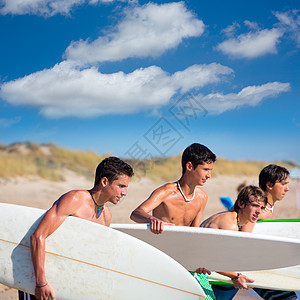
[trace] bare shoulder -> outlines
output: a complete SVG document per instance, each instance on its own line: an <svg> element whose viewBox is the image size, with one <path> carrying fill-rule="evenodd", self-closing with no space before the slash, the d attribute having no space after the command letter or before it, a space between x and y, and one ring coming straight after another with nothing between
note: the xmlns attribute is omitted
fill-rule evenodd
<svg viewBox="0 0 300 300"><path fill-rule="evenodd" d="M71 201L80 201L84 200L88 197L90 197L90 195L88 191L86 190L72 190L62 195L63 198L66 198Z"/></svg>
<svg viewBox="0 0 300 300"><path fill-rule="evenodd" d="M214 215L202 222L201 227L219 229L232 230L236 230L236 225L234 212L229 212L225 211L227 212L221 212Z"/></svg>
<svg viewBox="0 0 300 300"><path fill-rule="evenodd" d="M177 193L177 184L175 183L167 183L159 187L155 190L154 191L151 196L154 195L155 197L159 197L161 199L167 199L172 195L178 194Z"/></svg>
<svg viewBox="0 0 300 300"><path fill-rule="evenodd" d="M219 213L217 214L215 214L206 219L201 223L200 227L209 228L217 228L217 222L216 222L218 218Z"/></svg>
<svg viewBox="0 0 300 300"><path fill-rule="evenodd" d="M220 222L220 229L230 230L234 230L234 231L238 230L237 223L237 216L236 212L232 211L226 211L221 214L219 222Z"/></svg>
<svg viewBox="0 0 300 300"><path fill-rule="evenodd" d="M54 203L53 207L58 211L64 212L64 214L71 215L75 214L75 213L82 205L86 200L88 198L89 194L86 190L73 190L64 194Z"/></svg>
<svg viewBox="0 0 300 300"><path fill-rule="evenodd" d="M83 202L85 195L84 191L70 191L61 196L58 200L54 202L53 206L47 211L36 230L36 235L42 235L46 237L53 233L64 221L68 216L75 215L81 206Z"/></svg>
<svg viewBox="0 0 300 300"><path fill-rule="evenodd" d="M171 183L167 183L162 186L161 185L161 190L165 193L173 193L177 191L177 183L175 182Z"/></svg>

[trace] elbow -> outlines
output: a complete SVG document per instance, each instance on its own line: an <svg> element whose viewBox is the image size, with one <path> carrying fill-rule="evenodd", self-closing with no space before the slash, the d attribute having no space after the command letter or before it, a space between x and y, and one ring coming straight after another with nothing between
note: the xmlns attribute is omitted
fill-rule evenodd
<svg viewBox="0 0 300 300"><path fill-rule="evenodd" d="M135 211L133 211L130 216L130 219L133 221L135 221Z"/></svg>
<svg viewBox="0 0 300 300"><path fill-rule="evenodd" d="M37 237L35 233L33 233L30 237L30 242L31 246L35 245L37 240Z"/></svg>
<svg viewBox="0 0 300 300"><path fill-rule="evenodd" d="M137 208L131 213L130 218L131 220L137 223L140 223L141 222L140 217L141 215L140 210L141 209Z"/></svg>
<svg viewBox="0 0 300 300"><path fill-rule="evenodd" d="M144 211L145 210L139 207L138 207L131 213L130 218L130 219L136 223L148 223L150 218L148 217L148 213Z"/></svg>
<svg viewBox="0 0 300 300"><path fill-rule="evenodd" d="M37 233L33 233L30 237L30 242L31 248L36 248L37 243L38 239L37 235L35 234Z"/></svg>
<svg viewBox="0 0 300 300"><path fill-rule="evenodd" d="M41 245L44 244L44 240L41 235L38 235L35 231L30 237L30 244L32 249L36 249L37 248Z"/></svg>

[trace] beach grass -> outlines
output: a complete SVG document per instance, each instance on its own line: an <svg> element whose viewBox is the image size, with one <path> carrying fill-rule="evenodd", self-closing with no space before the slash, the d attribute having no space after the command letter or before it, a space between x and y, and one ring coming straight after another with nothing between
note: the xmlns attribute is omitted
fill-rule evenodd
<svg viewBox="0 0 300 300"><path fill-rule="evenodd" d="M82 175L88 178L92 178L96 167L100 161L104 158L104 156L100 156L92 152L83 152L64 149L52 144L42 146L31 143L20 143L5 147L2 145L0 149L0 178L29 177L40 177L48 180L59 181L64 181L63 170L69 170Z"/></svg>
<svg viewBox="0 0 300 300"><path fill-rule="evenodd" d="M40 177L44 179L55 181L64 181L64 171L69 170L81 175L89 179L93 178L95 170L100 161L111 154L99 155L91 151L86 152L71 150L59 147L53 144L41 145L29 142L25 143L15 143L8 146L4 145L0 145L0 178L31 177ZM135 174L135 178L147 177L156 182L165 182L177 180L181 175L181 155L176 156L161 157L144 160L123 159L134 167ZM245 176L257 176L262 168L272 162L262 161L247 161L239 160L235 161L222 158L218 158L214 166L212 175ZM283 161L279 162L273 162L290 169L298 165L296 163L288 161Z"/></svg>

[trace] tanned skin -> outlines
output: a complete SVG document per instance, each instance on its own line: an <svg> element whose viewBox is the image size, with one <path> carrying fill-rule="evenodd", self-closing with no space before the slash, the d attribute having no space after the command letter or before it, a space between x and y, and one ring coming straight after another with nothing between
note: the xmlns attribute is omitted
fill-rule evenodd
<svg viewBox="0 0 300 300"><path fill-rule="evenodd" d="M276 182L273 186L268 182L267 182L265 191L268 201L266 208L261 214L258 220L267 220L274 219L274 211L270 209L274 208L275 204L277 201L281 201L289 190L289 177L287 176L286 178L281 181ZM254 228L255 224L256 223L249 223L243 226L242 225L241 231L248 232L252 232Z"/></svg>
<svg viewBox="0 0 300 300"><path fill-rule="evenodd" d="M36 298L42 300L48 300L49 296L52 299L56 299L54 293L49 284L45 285L47 283L45 271L45 246L47 237L49 236L65 221L68 216L73 216L94 222L106 226L110 226L111 218L111 214L109 209L105 203L109 202L116 205L126 194L129 181L129 176L125 175L119 175L116 180L109 183L108 179L104 177L100 180L99 184L89 191L85 190L73 190L61 196L47 212L31 237L31 250L32 260L35 272L36 282L36 287L43 286L42 288L36 288L35 293ZM100 215L97 216L95 204L92 199L91 194L92 194L97 205L103 205L103 210Z"/></svg>
<svg viewBox="0 0 300 300"><path fill-rule="evenodd" d="M149 198L133 211L131 215L132 220L138 223L149 223L151 231L157 234L162 233L165 225L190 226L195 227L199 227L201 222L201 217L207 202L207 195L200 187L204 185L207 180L211 177L211 173L213 166L213 162L203 163L194 168L191 162L187 162L185 172L179 181L182 191L188 201L184 197L178 187L177 182L165 184L154 191Z"/></svg>

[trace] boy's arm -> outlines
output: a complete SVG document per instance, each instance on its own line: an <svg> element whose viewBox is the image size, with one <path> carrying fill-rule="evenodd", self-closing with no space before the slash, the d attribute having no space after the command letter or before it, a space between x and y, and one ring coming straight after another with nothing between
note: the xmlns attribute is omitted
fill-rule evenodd
<svg viewBox="0 0 300 300"><path fill-rule="evenodd" d="M54 232L65 220L73 212L69 209L74 205L76 210L76 201L72 200L72 192L62 196L46 213L35 231L31 236L31 253L32 261L35 273L36 280L36 284L35 295L37 299L47 299L50 297L55 300L55 296L50 286L48 285L45 272L45 250L46 238Z"/></svg>
<svg viewBox="0 0 300 300"><path fill-rule="evenodd" d="M162 192L161 188L159 188L153 192L150 196L150 197L134 210L131 214L130 219L137 223L147 223L150 225L150 229L153 233L157 234L162 233L164 228L164 224L169 224L149 214L151 212L160 205L163 201Z"/></svg>
<svg viewBox="0 0 300 300"><path fill-rule="evenodd" d="M247 284L247 282L253 283L255 281L251 279L240 273L232 272L216 272L224 276L229 277L232 281L235 288L243 289L247 289L249 288ZM202 274L206 274L210 275L211 273L210 271L205 268L198 268L196 271L197 273Z"/></svg>
<svg viewBox="0 0 300 300"><path fill-rule="evenodd" d="M242 289L249 289L247 283L253 283L254 281L255 280L251 279L244 275L240 273L232 272L216 272L224 276L229 277L232 281L234 285L235 288Z"/></svg>

